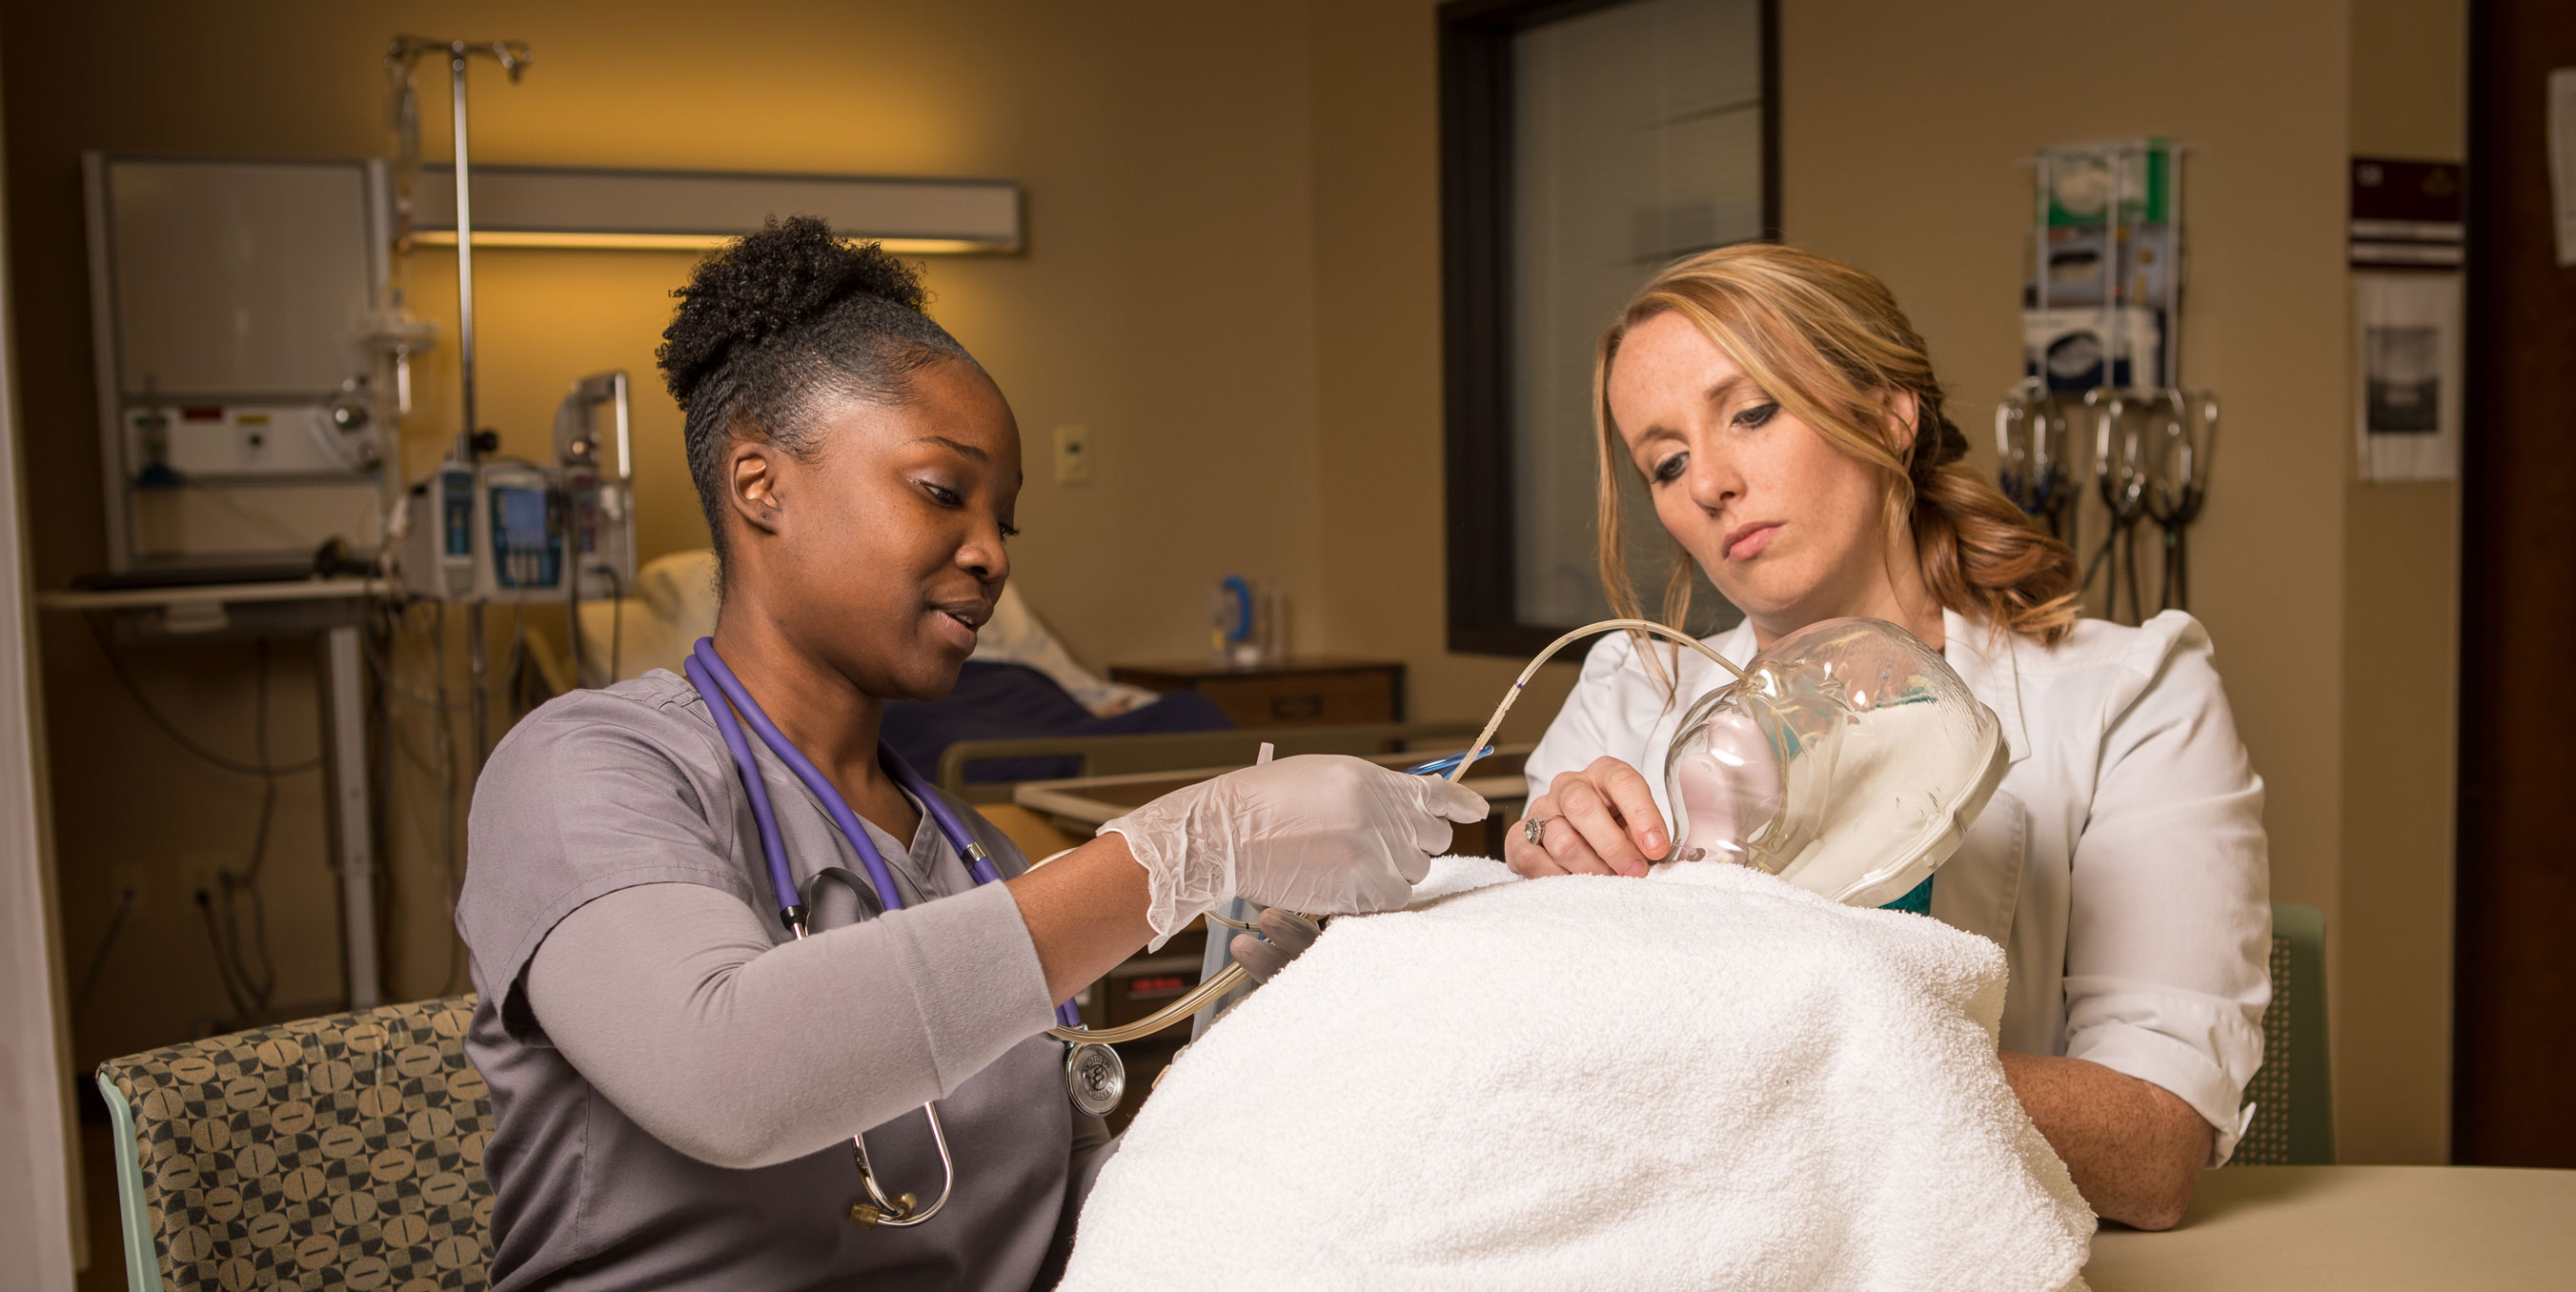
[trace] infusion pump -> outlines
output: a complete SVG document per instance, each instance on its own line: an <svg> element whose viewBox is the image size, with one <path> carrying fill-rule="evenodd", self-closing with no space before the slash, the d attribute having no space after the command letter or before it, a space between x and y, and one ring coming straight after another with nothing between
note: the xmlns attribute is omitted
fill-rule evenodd
<svg viewBox="0 0 2576 1292"><path fill-rule="evenodd" d="M402 581L411 594L436 600L509 604L609 598L622 595L634 578L634 547L628 378L621 370L578 381L559 407L555 429L556 462L547 464L497 457L469 461L452 458L409 488L403 500ZM599 460L601 432L597 414L602 405L614 410L609 432L617 443L617 475L608 475Z"/></svg>

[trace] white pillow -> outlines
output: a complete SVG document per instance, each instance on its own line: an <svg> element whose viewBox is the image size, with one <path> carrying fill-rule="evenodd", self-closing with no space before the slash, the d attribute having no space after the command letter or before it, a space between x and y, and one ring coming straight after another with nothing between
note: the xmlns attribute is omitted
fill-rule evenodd
<svg viewBox="0 0 2576 1292"><path fill-rule="evenodd" d="M647 562L637 573L634 591L650 608L653 614L691 641L713 632L719 600L716 557L711 549L693 549L667 554Z"/></svg>

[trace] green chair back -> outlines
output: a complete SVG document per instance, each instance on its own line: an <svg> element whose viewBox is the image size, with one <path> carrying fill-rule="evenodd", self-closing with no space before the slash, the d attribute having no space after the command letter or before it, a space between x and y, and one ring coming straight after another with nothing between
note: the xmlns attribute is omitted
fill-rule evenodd
<svg viewBox="0 0 2576 1292"><path fill-rule="evenodd" d="M2273 933L2270 956L2273 997L2264 1017L2265 1059L2246 1090L2246 1101L2256 1106L2253 1121L2231 1158L2232 1165L2325 1165L2335 1161L2328 1043L2323 914L2314 907L2273 902Z"/></svg>
<svg viewBox="0 0 2576 1292"><path fill-rule="evenodd" d="M480 1165L492 1122L487 1087L461 1045L476 1002L469 994L286 1023L109 1060L96 1077L113 1121L127 1280L134 1292L265 1287L483 1288L492 1193Z"/></svg>

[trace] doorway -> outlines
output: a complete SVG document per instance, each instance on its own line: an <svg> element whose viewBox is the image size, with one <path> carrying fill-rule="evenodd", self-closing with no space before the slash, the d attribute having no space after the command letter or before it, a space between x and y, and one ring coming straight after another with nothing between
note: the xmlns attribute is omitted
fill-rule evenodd
<svg viewBox="0 0 2576 1292"><path fill-rule="evenodd" d="M2561 0L2484 0L2470 5L2466 406L2462 470L2460 692L2453 1133L2455 1163L2576 1168L2576 1105L2565 1097L2576 1060L2576 955L2576 840L2565 807L2576 776L2576 687L2569 684L2571 651L2576 651L2576 382L2576 266L2559 263L2549 160L2549 73L2576 66L2576 8Z"/></svg>

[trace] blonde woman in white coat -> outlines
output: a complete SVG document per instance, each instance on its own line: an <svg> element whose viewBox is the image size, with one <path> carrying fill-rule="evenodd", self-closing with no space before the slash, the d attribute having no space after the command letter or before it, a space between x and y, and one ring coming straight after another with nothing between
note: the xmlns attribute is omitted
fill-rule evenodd
<svg viewBox="0 0 2576 1292"><path fill-rule="evenodd" d="M2176 611L2134 628L2077 618L2073 559L1970 468L1921 342L1884 286L1865 273L1789 247L1755 243L1679 261L1641 290L1602 339L1597 355L1602 573L1616 608L1638 615L1624 569L1617 471L1638 472L1676 549L1663 619L1682 622L1694 563L1747 618L1710 643L1738 662L1785 634L1826 618L1867 615L1901 625L1938 650L2004 724L2012 763L2000 790L1930 887L1930 915L2002 944L2011 968L2000 1055L2008 1081L2099 1215L2145 1229L2176 1223L2203 1168L2226 1160L2243 1128L2242 1091L2261 1061L2270 924L2261 785L2238 738L2202 626ZM1528 763L1536 843L1511 830L1506 859L1522 874L1638 874L1670 849L1663 762L1682 704L1722 682L1698 655L1614 634L1591 650L1581 680Z"/></svg>

